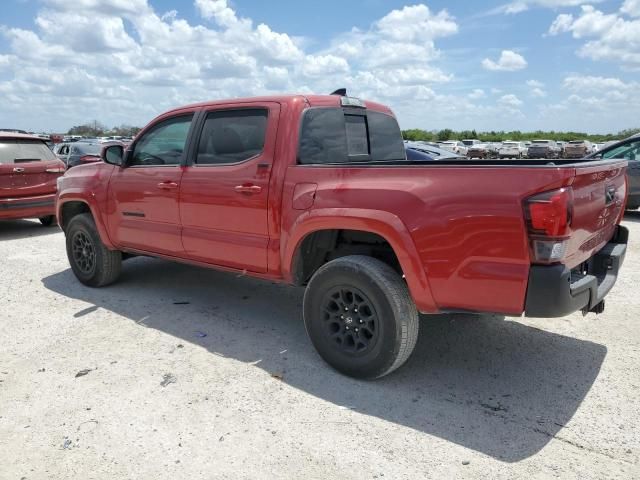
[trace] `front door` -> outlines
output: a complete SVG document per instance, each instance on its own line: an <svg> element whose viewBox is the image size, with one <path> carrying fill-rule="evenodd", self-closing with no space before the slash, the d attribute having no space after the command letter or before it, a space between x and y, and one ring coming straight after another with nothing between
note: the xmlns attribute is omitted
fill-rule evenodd
<svg viewBox="0 0 640 480"><path fill-rule="evenodd" d="M179 199L180 185L183 173L182 162L193 115L189 114L165 119L146 130L133 144L124 167L116 169L111 177L109 187L109 199L113 207L109 215L110 231L117 246L167 255L178 256L183 254L179 208Z"/></svg>
<svg viewBox="0 0 640 480"><path fill-rule="evenodd" d="M217 265L263 273L267 270L267 254L269 238L268 219L268 206L269 182L272 168L280 108L278 103L262 103L258 105L250 103L245 105L222 106L206 112L199 134L195 136L197 147L184 172L181 183L180 213L183 227L182 237L186 256L193 259Z"/></svg>

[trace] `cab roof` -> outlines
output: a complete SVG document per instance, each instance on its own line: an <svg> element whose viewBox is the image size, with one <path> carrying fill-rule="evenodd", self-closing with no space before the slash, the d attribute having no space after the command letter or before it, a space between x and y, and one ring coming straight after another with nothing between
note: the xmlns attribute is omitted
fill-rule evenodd
<svg viewBox="0 0 640 480"><path fill-rule="evenodd" d="M226 105L253 103L262 103L271 102L283 104L294 104L300 102L304 102L313 107L341 107L341 95L313 95L290 94L286 95L263 96L240 98L215 100L195 103L175 108L164 113L160 116L184 110L212 107ZM379 103L365 100L366 108L377 111L392 114L391 108Z"/></svg>

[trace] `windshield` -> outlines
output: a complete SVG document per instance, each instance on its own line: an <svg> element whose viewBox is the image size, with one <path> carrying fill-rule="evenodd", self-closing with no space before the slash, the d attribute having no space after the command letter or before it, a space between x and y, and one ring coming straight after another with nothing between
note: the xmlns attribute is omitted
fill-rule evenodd
<svg viewBox="0 0 640 480"><path fill-rule="evenodd" d="M54 160L57 158L43 141L24 139L9 139L5 140L0 140L0 164L7 164L24 162L29 161Z"/></svg>
<svg viewBox="0 0 640 480"><path fill-rule="evenodd" d="M101 144L80 144L76 143L72 147L71 154L99 155L101 150L102 146Z"/></svg>

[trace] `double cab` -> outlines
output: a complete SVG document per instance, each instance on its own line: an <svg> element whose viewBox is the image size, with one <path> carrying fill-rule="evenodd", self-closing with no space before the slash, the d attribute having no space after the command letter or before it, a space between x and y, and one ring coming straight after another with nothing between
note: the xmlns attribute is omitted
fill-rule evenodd
<svg viewBox="0 0 640 480"><path fill-rule="evenodd" d="M409 358L418 337L419 313L490 312L513 316L560 317L575 311L599 312L618 275L626 252L627 230L620 225L626 196L625 161L613 160L529 160L407 159L398 121L387 106L342 95L289 95L204 102L175 109L156 117L128 146L114 145L102 149L102 162L74 167L59 180L57 218L65 233L68 259L78 281L96 288L117 280L124 256L135 255L153 256L306 287L302 312L309 338L323 359L342 373L360 378L377 378L394 371Z"/></svg>

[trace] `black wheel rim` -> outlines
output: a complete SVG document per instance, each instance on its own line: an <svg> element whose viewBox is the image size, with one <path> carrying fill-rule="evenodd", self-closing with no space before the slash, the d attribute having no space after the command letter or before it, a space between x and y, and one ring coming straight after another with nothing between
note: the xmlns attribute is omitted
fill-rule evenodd
<svg viewBox="0 0 640 480"><path fill-rule="evenodd" d="M363 355L370 351L378 339L380 327L376 311L373 304L365 294L356 288L348 286L342 286L330 290L324 295L322 303L322 314L324 331L333 347L347 354L354 355Z"/></svg>
<svg viewBox="0 0 640 480"><path fill-rule="evenodd" d="M92 274L94 270L96 262L96 257L94 245L92 239L85 232L79 231L74 234L72 240L72 250L74 262L80 271L84 274Z"/></svg>

